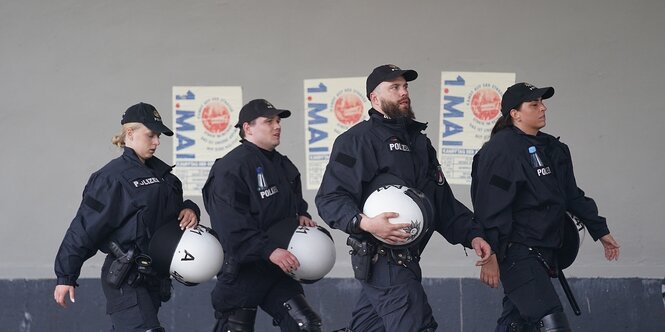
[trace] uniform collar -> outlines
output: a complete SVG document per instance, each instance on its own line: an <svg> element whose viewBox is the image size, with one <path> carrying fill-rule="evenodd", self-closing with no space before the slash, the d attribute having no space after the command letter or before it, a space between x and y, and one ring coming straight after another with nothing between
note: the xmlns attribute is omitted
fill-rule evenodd
<svg viewBox="0 0 665 332"><path fill-rule="evenodd" d="M534 142L538 144L546 145L559 140L559 138L543 132L542 131L538 131L538 133L534 136L535 135L530 135L525 133L515 126L512 126L513 131L519 135L524 136L528 140Z"/></svg>
<svg viewBox="0 0 665 332"><path fill-rule="evenodd" d="M391 119L387 118L381 113L373 108L371 108L368 112L370 116L370 120L383 125L390 128L401 130L406 130L409 134L415 132L421 132L427 128L427 123L420 122L413 119L405 118Z"/></svg>
<svg viewBox="0 0 665 332"><path fill-rule="evenodd" d="M279 154L275 148L271 151L266 150L259 147L253 143L245 139L244 139L240 141L242 142L241 143L247 147L260 153L267 157L269 160L273 160L275 156Z"/></svg>
<svg viewBox="0 0 665 332"><path fill-rule="evenodd" d="M427 123L420 122L413 119L407 118L402 118L394 119L386 118L384 114L372 108L368 112L370 117L378 120L387 125L406 128L410 131L416 130L421 131L427 129Z"/></svg>
<svg viewBox="0 0 665 332"><path fill-rule="evenodd" d="M170 166L158 158L154 156L145 161L145 166L153 170L161 177L168 173L172 171L175 166ZM124 148L123 155L124 157L142 165L144 165L138 157L133 149L125 146Z"/></svg>

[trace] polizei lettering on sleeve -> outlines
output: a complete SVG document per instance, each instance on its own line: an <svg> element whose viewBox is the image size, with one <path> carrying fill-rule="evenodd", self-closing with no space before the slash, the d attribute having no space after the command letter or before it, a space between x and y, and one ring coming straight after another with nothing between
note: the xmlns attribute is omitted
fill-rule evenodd
<svg viewBox="0 0 665 332"><path fill-rule="evenodd" d="M135 180L132 182L133 184L136 188L153 184L158 183L160 182L158 178L154 177L149 177L151 178L147 178L139 180Z"/></svg>
<svg viewBox="0 0 665 332"><path fill-rule="evenodd" d="M408 145L400 143L401 142L392 142L394 143L389 143L389 150L392 151L401 151L410 152L410 149Z"/></svg>

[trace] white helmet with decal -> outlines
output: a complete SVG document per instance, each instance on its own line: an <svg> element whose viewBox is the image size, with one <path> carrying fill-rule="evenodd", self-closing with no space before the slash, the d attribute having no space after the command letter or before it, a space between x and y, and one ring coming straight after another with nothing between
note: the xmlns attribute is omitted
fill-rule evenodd
<svg viewBox="0 0 665 332"><path fill-rule="evenodd" d="M363 213L369 217L374 217L385 212L395 212L400 215L395 218L390 218L389 222L394 224L405 223L410 224L402 230L410 235L405 242L398 244L387 243L384 239L374 235L379 240L385 243L385 246L392 248L403 248L416 244L425 233L428 226L427 214L425 210L428 203L427 198L420 191L401 185L391 184L381 186L372 192L367 198L364 204Z"/></svg>
<svg viewBox="0 0 665 332"><path fill-rule="evenodd" d="M169 223L158 230L151 239L149 253L152 259L153 269L163 274L168 273L176 280L188 286L195 285L209 280L219 272L223 263L223 250L221 245L211 228L202 225L189 229L181 230L177 223Z"/></svg>
<svg viewBox="0 0 665 332"><path fill-rule="evenodd" d="M326 229L319 226L313 227L303 226L299 226L293 233L287 248L299 261L300 267L292 272L291 276L295 279L303 283L312 283L321 279L331 271L336 259L336 252L333 239L330 234Z"/></svg>

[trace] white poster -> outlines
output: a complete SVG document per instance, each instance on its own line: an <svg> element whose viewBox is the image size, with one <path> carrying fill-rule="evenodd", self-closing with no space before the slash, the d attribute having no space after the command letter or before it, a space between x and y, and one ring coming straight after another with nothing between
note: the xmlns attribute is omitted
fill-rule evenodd
<svg viewBox="0 0 665 332"><path fill-rule="evenodd" d="M515 83L515 73L451 72L442 72L441 81L441 97L439 139L439 157L445 177L450 184L471 184L471 170L473 157L483 144L489 139L492 127L501 114L501 98L505 90Z"/></svg>
<svg viewBox="0 0 665 332"><path fill-rule="evenodd" d="M201 196L201 190L206 181L211 167L216 159L223 156L239 144L238 129L234 127L238 119L238 114L242 106L242 90L240 86L229 87L197 86L185 87L176 85L173 89L173 123L175 138L173 146L173 160L176 166L172 172L182 180L184 195L189 196Z"/></svg>
<svg viewBox="0 0 665 332"><path fill-rule="evenodd" d="M371 107L370 103L365 94L365 77L356 77L352 78L304 79L304 102L306 114L305 121L305 126L307 134L306 145L306 187L309 191L318 189L330 155L334 141L338 136L349 128L368 117L367 112Z"/></svg>

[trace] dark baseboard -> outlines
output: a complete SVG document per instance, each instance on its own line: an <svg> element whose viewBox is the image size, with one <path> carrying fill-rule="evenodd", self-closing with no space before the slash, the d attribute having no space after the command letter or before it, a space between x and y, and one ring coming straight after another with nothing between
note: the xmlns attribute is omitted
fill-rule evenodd
<svg viewBox="0 0 665 332"><path fill-rule="evenodd" d="M582 312L581 316L575 316L556 281L556 286L574 331L665 331L665 310L661 288L661 280L633 278L571 278L569 282L574 292ZM105 301L98 279L82 279L76 291L77 302L66 309L59 308L53 300L54 280L0 280L0 330L32 332L39 331L109 331L110 319L105 314ZM502 292L485 287L478 280L469 278L427 278L423 282L440 331L493 331L496 319L500 312ZM160 312L160 320L167 331L211 331L214 324L213 310L210 304L210 292L214 285L213 281L193 287L186 287L176 283L172 299L164 304ZM311 285L305 285L306 295L312 306L317 309L324 321L325 332L344 327L349 318L360 287L353 278L328 278ZM279 331L272 326L270 317L261 311L257 319L256 331Z"/></svg>

